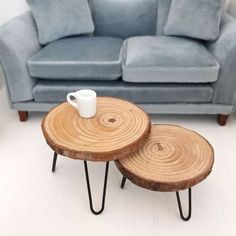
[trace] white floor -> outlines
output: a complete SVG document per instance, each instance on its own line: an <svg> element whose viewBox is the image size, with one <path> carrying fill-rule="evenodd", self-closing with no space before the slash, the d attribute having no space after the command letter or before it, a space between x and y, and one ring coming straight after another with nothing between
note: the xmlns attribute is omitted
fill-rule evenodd
<svg viewBox="0 0 236 236"><path fill-rule="evenodd" d="M135 186L128 181L124 190L119 189L121 177L113 162L110 169L107 194L106 207L102 215L94 216L89 210L83 163L65 158L59 157L57 169L55 174L50 173L53 152L47 145L43 138L40 126L44 113L32 113L27 123L19 123L16 112L9 109L3 89L0 93L0 236L48 236L99 235L159 236L171 236L175 235L188 236L198 236L235 235L236 199L236 115L232 116L226 127L217 126L214 116L159 116L153 116L153 123L172 123L184 126L194 130L205 136L212 144L215 149L215 163L212 174L205 181L193 188L193 213L190 222L184 222L179 218L175 194L148 191ZM95 196L95 204L99 207L104 169L104 165L93 163L89 165L91 175L92 189ZM182 195L185 201L186 191Z"/></svg>

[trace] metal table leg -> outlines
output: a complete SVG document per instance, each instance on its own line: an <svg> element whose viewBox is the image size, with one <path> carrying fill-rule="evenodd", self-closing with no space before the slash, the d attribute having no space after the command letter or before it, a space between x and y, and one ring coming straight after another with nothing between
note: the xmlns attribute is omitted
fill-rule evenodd
<svg viewBox="0 0 236 236"><path fill-rule="evenodd" d="M126 181L126 177L123 176L121 184L121 188L123 189L125 185Z"/></svg>
<svg viewBox="0 0 236 236"><path fill-rule="evenodd" d="M99 211L95 211L93 207L92 195L91 192L89 176L88 171L87 161L84 161L84 166L86 178L87 187L88 191L89 201L91 212L96 215L98 215L102 213L104 209L105 205L105 201L106 193L107 183L109 168L109 162L106 162L105 174L104 183L103 192L102 201L102 205L100 210ZM52 168L52 172L55 172L56 167L57 159L58 154L55 151L54 154Z"/></svg>
<svg viewBox="0 0 236 236"><path fill-rule="evenodd" d="M185 221L188 221L191 217L192 209L191 188L189 188L188 191L188 197L189 209L187 217L184 216L183 213L181 202L179 194L179 192L176 192L177 201L180 214L181 219ZM121 188L123 189L125 185L126 181L126 177L123 176L121 184Z"/></svg>
<svg viewBox="0 0 236 236"><path fill-rule="evenodd" d="M55 152L54 151L53 163L52 168L52 172L56 172L55 171L57 160L57 155L59 155Z"/></svg>
<svg viewBox="0 0 236 236"><path fill-rule="evenodd" d="M188 215L186 218L183 214L181 202L179 194L179 192L176 192L176 194L178 205L180 214L180 218L181 216L182 220L187 221L191 218L192 207L191 200L191 188L189 188L188 191L188 198L189 208Z"/></svg>
<svg viewBox="0 0 236 236"><path fill-rule="evenodd" d="M99 211L95 211L93 207L92 195L91 192L89 176L88 172L87 161L84 161L84 166L86 178L88 192L90 208L92 213L96 215L98 215L102 213L104 209L105 205L105 201L106 193L107 182L109 167L109 162L106 162L105 176L104 181L103 193L102 200L102 205L100 210Z"/></svg>

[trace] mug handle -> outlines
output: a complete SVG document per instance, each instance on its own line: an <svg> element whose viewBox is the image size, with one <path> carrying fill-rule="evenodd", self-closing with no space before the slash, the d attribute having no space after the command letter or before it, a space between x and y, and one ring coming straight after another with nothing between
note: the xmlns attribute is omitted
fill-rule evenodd
<svg viewBox="0 0 236 236"><path fill-rule="evenodd" d="M67 99L68 103L77 109L77 102L74 102L72 99L71 101L71 97L74 97L77 101L76 95L75 97L74 93L70 93L68 94L67 95Z"/></svg>

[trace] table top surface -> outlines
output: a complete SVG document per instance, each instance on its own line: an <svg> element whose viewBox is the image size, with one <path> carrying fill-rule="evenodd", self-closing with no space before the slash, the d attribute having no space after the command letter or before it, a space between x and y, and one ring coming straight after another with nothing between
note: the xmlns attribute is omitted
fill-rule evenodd
<svg viewBox="0 0 236 236"><path fill-rule="evenodd" d="M200 182L208 176L212 169L214 161L214 150L207 140L197 133L179 126L169 125L153 125L151 129L151 133L144 146L136 152L123 159L116 161L117 166L124 176L128 178L135 184L148 189L159 191L177 191L187 189Z"/></svg>
<svg viewBox="0 0 236 236"><path fill-rule="evenodd" d="M79 112L73 107L67 103L64 103L51 110L44 119L42 123L42 128L44 136L49 146L57 153L71 158L76 159L95 161L107 161L120 159L126 155L132 153L144 145L145 142L150 133L150 129L151 125L149 116L140 108L133 103L120 99L109 97L97 97L97 113L93 118L85 119L80 117Z"/></svg>

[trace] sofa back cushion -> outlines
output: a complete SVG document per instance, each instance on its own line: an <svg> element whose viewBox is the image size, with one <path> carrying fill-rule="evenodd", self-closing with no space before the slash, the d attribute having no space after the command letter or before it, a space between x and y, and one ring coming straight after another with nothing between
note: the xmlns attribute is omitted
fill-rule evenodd
<svg viewBox="0 0 236 236"><path fill-rule="evenodd" d="M158 35L164 35L164 28L167 21L170 8L172 0L158 0L157 14L157 18L156 33Z"/></svg>
<svg viewBox="0 0 236 236"><path fill-rule="evenodd" d="M100 36L110 36L114 37L127 38L132 36L151 35L156 35L157 9L157 0L100 0L90 0L91 9L95 26L95 35Z"/></svg>
<svg viewBox="0 0 236 236"><path fill-rule="evenodd" d="M61 38L69 36L76 35L91 33L94 31L94 26L91 15L88 2L87 0L32 0L27 0L28 3L31 9L37 26L40 44L44 45Z"/></svg>
<svg viewBox="0 0 236 236"><path fill-rule="evenodd" d="M158 1L157 12L157 18L156 31L157 35L165 35L164 30L165 25L166 25L170 9L172 1L173 0L156 0Z"/></svg>
<svg viewBox="0 0 236 236"><path fill-rule="evenodd" d="M164 29L164 34L172 36L180 36L189 37L197 39L208 40L214 40L218 37L222 13L224 8L224 0L172 0L167 22Z"/></svg>

